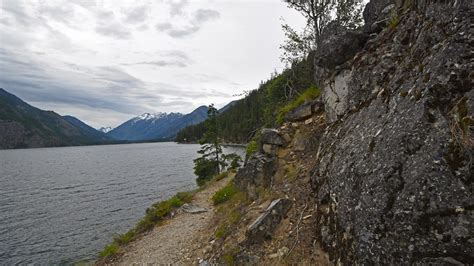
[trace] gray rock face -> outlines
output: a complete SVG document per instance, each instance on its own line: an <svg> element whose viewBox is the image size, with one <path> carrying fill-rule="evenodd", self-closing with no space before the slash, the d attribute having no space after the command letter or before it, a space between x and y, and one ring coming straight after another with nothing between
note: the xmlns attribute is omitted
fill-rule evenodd
<svg viewBox="0 0 474 266"><path fill-rule="evenodd" d="M326 81L322 91L322 98L325 104L326 121L330 123L336 121L338 117L346 112L349 106L348 91L348 83L350 78L352 78L351 72L348 70L344 70L331 79Z"/></svg>
<svg viewBox="0 0 474 266"><path fill-rule="evenodd" d="M272 183L272 179L276 170L276 163L275 158L271 157L259 152L257 152L250 157L246 165L240 168L237 173L234 179L234 184L242 190L246 192L250 199L255 199L257 196L257 187L269 188Z"/></svg>
<svg viewBox="0 0 474 266"><path fill-rule="evenodd" d="M473 12L470 1L430 1L423 9L407 10L396 29L383 31L378 35L371 46L353 61L350 71L338 73L345 82L333 82L333 87L324 98L326 111L334 114L329 117L334 121L335 115L342 118L328 127L321 139L318 155L312 178L313 187L318 204L317 222L318 234L321 242L333 261L339 261L343 264L454 264L459 263L468 264L474 261L474 228L473 163L469 160L473 159L472 133L473 101L473 68L472 42L474 38L469 19Z"/></svg>
<svg viewBox="0 0 474 266"><path fill-rule="evenodd" d="M285 120L291 122L303 121L304 120L312 116L312 103L306 103L304 104L299 106L289 112L285 115Z"/></svg>
<svg viewBox="0 0 474 266"><path fill-rule="evenodd" d="M391 11L395 6L395 0L371 0L366 6L363 12L363 16L365 24L363 29L365 33L370 33L379 32L384 28L381 28L385 25L384 21L390 16Z"/></svg>
<svg viewBox="0 0 474 266"><path fill-rule="evenodd" d="M310 101L303 104L297 107L289 112L285 115L285 121L290 122L294 122L303 121L311 117L312 115L317 114L323 111L324 109L323 103L318 99L315 100L311 101Z"/></svg>
<svg viewBox="0 0 474 266"><path fill-rule="evenodd" d="M281 136L279 132L275 129L263 128L261 134L261 143L264 144L268 144L273 145L282 146L286 144L285 141Z"/></svg>
<svg viewBox="0 0 474 266"><path fill-rule="evenodd" d="M322 41L315 53L315 60L314 62L316 66L328 69L332 69L337 66L340 65L353 58L356 53L361 50L367 39L367 35L356 31L349 30L335 24L330 24L322 34Z"/></svg>
<svg viewBox="0 0 474 266"><path fill-rule="evenodd" d="M255 220L249 227L246 233L247 235L247 242L250 244L255 244L263 242L263 241L271 238L273 232L280 223L292 205L291 200L287 199L277 199L272 201L264 213Z"/></svg>

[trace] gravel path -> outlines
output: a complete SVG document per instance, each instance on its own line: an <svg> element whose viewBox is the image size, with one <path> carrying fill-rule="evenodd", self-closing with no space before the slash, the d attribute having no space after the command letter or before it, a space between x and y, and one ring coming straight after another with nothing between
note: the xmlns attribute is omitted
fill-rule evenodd
<svg viewBox="0 0 474 266"><path fill-rule="evenodd" d="M124 253L119 260L110 265L141 265L174 264L187 264L198 263L213 233L210 224L214 214L214 209L210 197L218 190L229 182L229 177L212 184L204 190L196 193L192 204L200 207L207 208L207 212L192 214L179 211L177 215L168 221L163 225L155 227L153 230L125 247Z"/></svg>

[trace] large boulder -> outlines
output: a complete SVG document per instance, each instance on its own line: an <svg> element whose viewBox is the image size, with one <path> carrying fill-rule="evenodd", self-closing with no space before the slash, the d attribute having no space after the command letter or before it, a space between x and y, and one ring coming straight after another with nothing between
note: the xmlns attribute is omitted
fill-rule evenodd
<svg viewBox="0 0 474 266"><path fill-rule="evenodd" d="M381 31L386 23L386 21L390 16L393 8L395 8L395 0L371 0L365 7L363 12L364 24L363 31L368 34L373 33L377 33Z"/></svg>
<svg viewBox="0 0 474 266"><path fill-rule="evenodd" d="M238 187L248 195L250 199L255 199L257 196L257 189L260 187L265 188L269 188L272 183L272 179L276 171L276 159L265 154L260 152L255 152L249 159L246 165L240 168L237 173L234 179L234 184Z"/></svg>
<svg viewBox="0 0 474 266"><path fill-rule="evenodd" d="M316 50L314 62L316 66L325 69L333 69L337 66L340 65L353 58L356 53L362 49L367 39L367 35L363 33L354 30L350 30L338 25L335 23L331 23L324 31L321 37L321 42Z"/></svg>
<svg viewBox="0 0 474 266"><path fill-rule="evenodd" d="M473 75L472 46L473 34L471 29L472 1L429 1L424 8L403 10L404 16L395 29L380 32L369 50L362 52L350 67L350 71L337 73L342 82L332 81L332 88L323 93L333 93L324 96L327 112L333 112L332 121L337 117L343 118L328 126L324 136L316 136L320 144L312 178L312 183L318 206L315 229L323 247L329 254L332 261L342 264L419 265L471 264L474 259L474 200L472 128L473 106Z"/></svg>
<svg viewBox="0 0 474 266"><path fill-rule="evenodd" d="M263 242L265 240L271 239L273 231L275 230L285 216L289 209L291 208L292 204L291 200L282 198L272 201L263 214L258 217L249 227L246 233L247 239L246 238L247 243L251 244L255 244Z"/></svg>
<svg viewBox="0 0 474 266"><path fill-rule="evenodd" d="M263 130L262 128L260 142L263 144L268 144L273 145L282 146L286 144L285 140L283 139L278 130L275 129L265 128Z"/></svg>
<svg viewBox="0 0 474 266"><path fill-rule="evenodd" d="M285 116L285 121L292 122L304 121L305 120L311 117L312 115L317 114L323 111L323 103L318 99L317 99L305 103L299 106L288 112Z"/></svg>

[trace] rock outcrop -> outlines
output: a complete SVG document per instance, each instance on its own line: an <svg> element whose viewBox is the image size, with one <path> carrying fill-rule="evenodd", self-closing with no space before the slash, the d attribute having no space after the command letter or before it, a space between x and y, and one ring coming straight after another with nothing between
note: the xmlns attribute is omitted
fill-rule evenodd
<svg viewBox="0 0 474 266"><path fill-rule="evenodd" d="M318 204L318 221L315 227L325 250L329 252L332 261L347 264L357 263L396 264L467 264L474 261L474 233L473 161L473 90L474 68L472 46L474 38L469 18L473 16L472 1L421 1L397 1L398 25L384 29L369 40L362 51L346 63L347 67L334 73L332 79L325 79L323 95L327 122L331 123L320 140L320 146L312 177L313 186ZM374 32L373 21L378 21L392 1L371 1L364 12L367 32Z"/></svg>
<svg viewBox="0 0 474 266"><path fill-rule="evenodd" d="M290 208L292 204L291 200L287 199L277 199L272 201L263 214L256 219L249 227L247 231L247 244L255 244L260 243L266 240L270 239L273 232L280 223Z"/></svg>

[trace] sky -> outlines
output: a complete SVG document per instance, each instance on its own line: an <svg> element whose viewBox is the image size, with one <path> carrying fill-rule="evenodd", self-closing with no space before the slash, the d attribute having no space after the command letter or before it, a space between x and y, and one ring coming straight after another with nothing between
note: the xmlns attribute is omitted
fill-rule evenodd
<svg viewBox="0 0 474 266"><path fill-rule="evenodd" d="M235 95L257 88L260 81L268 79L275 70L281 72L283 65L279 59L281 53L279 46L285 41L281 27L282 19L297 29L304 27L304 18L280 0L111 0L0 0L0 87L16 95L35 107L46 110L52 110L62 115L72 115L96 128L107 126L114 127L131 118L146 112L178 112L187 113L202 105L215 104L218 108L240 97Z"/></svg>

